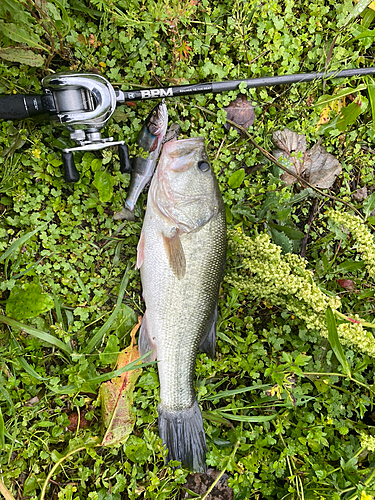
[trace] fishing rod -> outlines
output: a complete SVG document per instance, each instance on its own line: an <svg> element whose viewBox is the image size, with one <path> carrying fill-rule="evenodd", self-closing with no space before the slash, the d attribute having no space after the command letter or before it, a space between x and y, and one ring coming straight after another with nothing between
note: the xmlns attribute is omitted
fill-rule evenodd
<svg viewBox="0 0 375 500"><path fill-rule="evenodd" d="M125 141L114 141L112 137L102 138L101 131L111 117L117 106L132 101L179 97L197 94L219 93L238 89L242 83L248 88L266 87L340 78L350 78L356 76L375 75L375 67L337 71L306 73L216 82L206 82L196 84L124 91L115 89L103 76L85 73L64 73L47 76L42 81L43 95L27 95L21 94L0 96L0 119L9 120L18 120L41 115L46 115L69 130L71 139L76 143L75 147L62 149L65 181L70 182L78 182L79 175L74 163L73 152L98 150L113 146L118 146L121 173L131 173L131 166Z"/></svg>

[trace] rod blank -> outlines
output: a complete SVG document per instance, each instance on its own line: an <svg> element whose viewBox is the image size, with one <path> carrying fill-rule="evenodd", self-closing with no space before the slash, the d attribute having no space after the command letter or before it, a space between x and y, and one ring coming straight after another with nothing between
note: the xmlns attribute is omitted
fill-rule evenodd
<svg viewBox="0 0 375 500"><path fill-rule="evenodd" d="M191 95L197 94L218 93L232 90L236 90L241 83L245 83L248 88L267 87L307 82L318 80L326 79L349 78L355 76L375 75L375 67L369 67L369 68L351 69L339 71L306 73L287 75L228 81L218 82L211 82L188 85L125 91L116 90L116 98L118 103L123 103L128 101L132 101Z"/></svg>

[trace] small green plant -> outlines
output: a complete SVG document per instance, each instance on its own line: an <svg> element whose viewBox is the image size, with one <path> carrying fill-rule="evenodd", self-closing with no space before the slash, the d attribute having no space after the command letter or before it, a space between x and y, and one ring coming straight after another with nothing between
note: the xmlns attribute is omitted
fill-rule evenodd
<svg viewBox="0 0 375 500"><path fill-rule="evenodd" d="M373 230L375 202L374 159L374 87L372 79L353 78L247 90L243 86L226 94L190 96L166 101L170 118L181 126L181 137L205 136L209 158L219 181L226 208L230 249L220 295L216 359L198 355L195 387L203 410L208 447L207 464L227 476L236 500L256 498L268 500L370 500L375 497L373 429L374 317ZM158 368L146 366L133 388L134 432L118 447L99 447L97 437L102 435L102 414L98 398L99 384L115 375L117 353L129 345L131 328L143 312L139 274L133 268L148 193L142 193L135 211L136 221L120 224L111 217L122 208L129 184L129 175L121 173L117 151L74 153L81 181L69 186L63 179L60 149L69 146L69 134L44 119L0 122L0 495L23 500L50 498L71 500L172 499L186 496L187 469L165 467L165 452L157 431ZM158 0L154 2L95 0L3 0L0 4L0 93L41 93L41 77L62 71L97 72L122 89L322 71L365 66L373 59L374 12L367 2L320 0L251 2ZM226 107L241 93L254 107L255 121L248 130L251 138L271 153L273 132L287 128L305 136L309 148L322 138L325 149L343 166L333 185L322 194L299 184L283 185L280 169L264 159L245 134L225 129ZM135 145L141 125L154 104L146 101L118 107L104 134L128 142L131 157L139 154ZM360 199L355 194L366 187L367 197ZM298 257L304 240L305 260Z"/></svg>

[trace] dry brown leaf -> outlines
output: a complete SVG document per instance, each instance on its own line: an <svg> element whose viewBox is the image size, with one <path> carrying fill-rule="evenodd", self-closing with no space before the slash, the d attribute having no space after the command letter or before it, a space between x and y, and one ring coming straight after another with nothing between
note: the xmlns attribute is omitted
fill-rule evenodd
<svg viewBox="0 0 375 500"><path fill-rule="evenodd" d="M284 130L274 132L273 137L273 141L279 149L273 150L273 156L293 172L305 179L311 184L322 189L328 189L334 183L336 176L340 174L342 167L338 160L331 154L326 151L319 140L309 151L307 148L306 137L302 135L285 128ZM296 182L296 178L286 172L280 178L288 185Z"/></svg>
<svg viewBox="0 0 375 500"><path fill-rule="evenodd" d="M227 119L228 119L236 123L246 129L254 123L255 119L255 114L254 109L250 101L246 97L246 96L242 94L230 103L228 107L224 108L227 114ZM224 126L227 131L233 126L230 124L225 122Z"/></svg>
<svg viewBox="0 0 375 500"><path fill-rule="evenodd" d="M354 292L355 288L355 284L353 280L342 279L338 279L337 282L338 285L342 287L340 288L344 288L350 292Z"/></svg>
<svg viewBox="0 0 375 500"><path fill-rule="evenodd" d="M77 412L74 412L68 415L68 417L70 423L67 427L67 429L73 432L77 431L78 423L79 421L79 429L84 428L89 426L90 422L86 420L86 419L83 413L79 416Z"/></svg>
<svg viewBox="0 0 375 500"><path fill-rule="evenodd" d="M135 418L132 407L133 399L133 392L135 384L143 369L135 369L123 373L122 375L102 384L99 391L99 396L101 400L102 415L104 427L106 430L102 442L102 446L109 446L124 443L134 428ZM119 354L117 364L117 370L134 361L139 358L138 348L135 344L135 335L141 323L141 317L139 317L139 322L133 329L131 333L131 344Z"/></svg>
<svg viewBox="0 0 375 500"><path fill-rule="evenodd" d="M307 145L305 136L296 133L286 128L281 131L275 131L273 134L273 143L280 148L273 152L275 158L285 165L288 168L299 175L302 175L304 168L304 164L306 157L306 153ZM297 180L292 176L285 172L281 178L288 186Z"/></svg>
<svg viewBox="0 0 375 500"><path fill-rule="evenodd" d="M234 490L228 486L228 481L229 477L225 472L221 477L211 492L206 496L208 490L219 475L220 471L210 468L209 468L206 473L192 473L187 476L184 487L193 492L208 500L233 500L234 496ZM186 490L185 494L181 498L185 499L192 498Z"/></svg>
<svg viewBox="0 0 375 500"><path fill-rule="evenodd" d="M355 289L355 284L353 280L345 279L337 279L337 282L340 287L346 289L350 292L353 292Z"/></svg>
<svg viewBox="0 0 375 500"><path fill-rule="evenodd" d="M351 196L353 200L358 202L362 201L368 197L368 193L367 186L363 186L362 188L356 190Z"/></svg>
<svg viewBox="0 0 375 500"><path fill-rule="evenodd" d="M342 167L338 160L331 154L326 151L319 141L307 152L310 162L306 162L306 169L304 173L305 178L312 184L321 189L328 189L334 183L336 176L341 173Z"/></svg>

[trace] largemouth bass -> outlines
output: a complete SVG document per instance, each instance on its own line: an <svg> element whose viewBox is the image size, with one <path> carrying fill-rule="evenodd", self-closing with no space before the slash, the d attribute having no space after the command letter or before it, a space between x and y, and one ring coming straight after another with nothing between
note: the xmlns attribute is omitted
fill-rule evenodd
<svg viewBox="0 0 375 500"><path fill-rule="evenodd" d="M139 197L145 186L150 182L154 172L161 147L167 130L168 122L168 112L164 100L155 106L145 121L140 132L136 143L148 154L145 159L141 156L134 158L130 184L124 206L121 212L114 215L115 220L123 219L134 220L134 208Z"/></svg>
<svg viewBox="0 0 375 500"><path fill-rule="evenodd" d="M216 339L217 304L226 251L226 227L224 206L217 182L207 158L204 137L169 142L165 144L149 192L146 212L138 248L137 265L140 270L146 309L140 332L139 345L141 355L153 350L153 359L157 359L160 384L160 403L158 407L159 433L168 450L167 460L179 460L189 468L198 471L205 471L205 454L207 450L202 418L194 390L194 369L198 348L214 358Z"/></svg>

